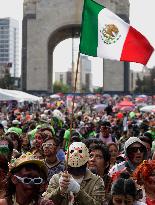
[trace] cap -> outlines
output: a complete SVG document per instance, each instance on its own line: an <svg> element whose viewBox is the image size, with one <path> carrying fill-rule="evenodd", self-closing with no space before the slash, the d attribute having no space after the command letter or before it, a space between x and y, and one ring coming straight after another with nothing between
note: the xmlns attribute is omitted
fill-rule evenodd
<svg viewBox="0 0 155 205"><path fill-rule="evenodd" d="M20 125L21 123L21 122L17 120L13 120L12 123L14 125Z"/></svg>

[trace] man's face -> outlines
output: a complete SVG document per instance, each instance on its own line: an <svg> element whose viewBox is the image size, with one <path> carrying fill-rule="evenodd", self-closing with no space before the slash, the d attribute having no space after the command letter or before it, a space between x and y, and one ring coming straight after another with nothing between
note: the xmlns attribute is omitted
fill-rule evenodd
<svg viewBox="0 0 155 205"><path fill-rule="evenodd" d="M144 159L144 157L145 147L140 144L141 143L136 142L129 146L128 151L128 157L131 162L135 165L137 165L141 163Z"/></svg>
<svg viewBox="0 0 155 205"><path fill-rule="evenodd" d="M93 172L97 174L102 177L104 176L105 167L105 163L102 152L100 151L102 150L95 150L91 151L89 160L88 161L88 168Z"/></svg>
<svg viewBox="0 0 155 205"><path fill-rule="evenodd" d="M46 157L53 156L51 155L56 155L57 153L57 146L54 140L53 139L49 139L51 140L48 140L44 143L42 145L43 152L45 156Z"/></svg>

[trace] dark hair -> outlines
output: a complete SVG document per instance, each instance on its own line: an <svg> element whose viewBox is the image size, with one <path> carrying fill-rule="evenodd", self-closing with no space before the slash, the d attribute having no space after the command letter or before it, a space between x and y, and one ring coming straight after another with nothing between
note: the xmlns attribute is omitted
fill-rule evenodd
<svg viewBox="0 0 155 205"><path fill-rule="evenodd" d="M94 138L96 137L92 138L84 139L83 142L87 147L89 149L92 143L93 144L104 144L102 140L98 138Z"/></svg>
<svg viewBox="0 0 155 205"><path fill-rule="evenodd" d="M109 170L110 162L110 154L109 150L107 146L103 144L95 144L95 145L90 147L89 149L89 153L92 151L96 150L100 150L102 153L102 155L104 159L105 163L109 164L109 166L105 168L104 174L107 174Z"/></svg>
<svg viewBox="0 0 155 205"><path fill-rule="evenodd" d="M102 126L111 127L111 125L109 121L100 121L99 125Z"/></svg>
<svg viewBox="0 0 155 205"><path fill-rule="evenodd" d="M136 186L134 180L130 179L120 178L114 182L111 189L111 195L129 195L133 196L134 199L136 199L137 191Z"/></svg>
<svg viewBox="0 0 155 205"><path fill-rule="evenodd" d="M109 149L113 144L113 147L114 145L119 152L119 149L116 143L114 142L112 142L107 145Z"/></svg>
<svg viewBox="0 0 155 205"><path fill-rule="evenodd" d="M152 138L147 137L149 136L144 135L144 136L139 137L140 140L144 142L149 144L151 148L152 146ZM149 132L149 134L150 134L150 133Z"/></svg>

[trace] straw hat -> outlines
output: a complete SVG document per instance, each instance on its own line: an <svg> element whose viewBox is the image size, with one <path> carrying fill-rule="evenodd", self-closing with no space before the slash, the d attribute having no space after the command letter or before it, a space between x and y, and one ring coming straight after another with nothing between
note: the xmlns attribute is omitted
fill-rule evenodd
<svg viewBox="0 0 155 205"><path fill-rule="evenodd" d="M31 153L29 152L25 154L22 154L19 158L15 159L17 158L12 158L12 159L9 165L9 171L12 172L13 172L18 168L23 165L29 164L33 164L37 165L39 169L41 169L47 176L47 169L45 164L44 161L38 159Z"/></svg>

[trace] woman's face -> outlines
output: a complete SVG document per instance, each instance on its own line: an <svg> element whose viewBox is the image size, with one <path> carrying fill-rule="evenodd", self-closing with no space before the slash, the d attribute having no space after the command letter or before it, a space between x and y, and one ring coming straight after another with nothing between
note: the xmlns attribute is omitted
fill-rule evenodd
<svg viewBox="0 0 155 205"><path fill-rule="evenodd" d="M118 155L119 154L118 149L115 145L111 145L109 148L109 151L111 155L111 158L115 158L115 160Z"/></svg>
<svg viewBox="0 0 155 205"><path fill-rule="evenodd" d="M28 145L29 144L29 140L28 135L24 134L22 136L22 141L23 139L22 145Z"/></svg>
<svg viewBox="0 0 155 205"><path fill-rule="evenodd" d="M133 196L129 195L113 195L112 199L113 205L133 205L134 201L134 200Z"/></svg>

